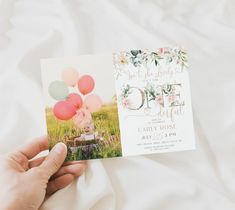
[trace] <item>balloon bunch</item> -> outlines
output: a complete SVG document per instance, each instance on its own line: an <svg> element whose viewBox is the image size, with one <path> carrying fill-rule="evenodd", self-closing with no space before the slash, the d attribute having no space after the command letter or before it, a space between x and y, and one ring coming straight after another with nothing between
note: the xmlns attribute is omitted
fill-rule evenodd
<svg viewBox="0 0 235 210"><path fill-rule="evenodd" d="M73 119L75 125L81 128L88 122L92 121L91 113L99 110L102 106L102 102L99 96L95 94L91 93L95 86L95 82L92 76L88 75L84 75L80 77L80 76L77 70L73 68L68 68L63 70L61 75L62 81L57 80L52 82L49 86L48 90L51 97L58 101L53 108L53 112L56 118L60 120L68 120ZM77 87L80 93L69 93L69 87Z"/></svg>

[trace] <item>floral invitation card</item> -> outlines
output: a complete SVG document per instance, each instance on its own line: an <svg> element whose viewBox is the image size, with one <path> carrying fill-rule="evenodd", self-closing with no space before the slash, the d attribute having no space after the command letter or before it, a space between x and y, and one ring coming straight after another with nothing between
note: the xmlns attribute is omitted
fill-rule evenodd
<svg viewBox="0 0 235 210"><path fill-rule="evenodd" d="M195 149L190 92L187 64L187 55L185 51L179 48L161 48L154 50L136 50L117 52L112 54L92 55L84 55L76 57L49 59L41 60L43 90L45 99L47 128L50 148L58 142L64 142L68 149L67 160L81 160L113 157L168 152Z"/></svg>

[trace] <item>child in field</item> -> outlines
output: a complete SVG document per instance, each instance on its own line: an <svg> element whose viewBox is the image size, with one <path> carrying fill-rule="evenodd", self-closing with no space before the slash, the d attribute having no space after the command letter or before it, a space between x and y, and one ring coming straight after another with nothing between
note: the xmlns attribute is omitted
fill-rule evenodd
<svg viewBox="0 0 235 210"><path fill-rule="evenodd" d="M94 124L91 122L89 122L85 124L84 129L84 131L83 135L82 133L80 137L74 139L76 140L74 140L76 144L77 141L86 141L99 140L99 137L98 132L95 132Z"/></svg>
<svg viewBox="0 0 235 210"><path fill-rule="evenodd" d="M98 143L100 139L99 135L98 134L95 130L94 124L91 122L89 122L85 124L84 129L84 133L82 133L80 137L74 139L74 144L76 145L78 144L79 146L77 151L78 159L82 160L85 159L91 159L93 156L96 148L97 150L98 146Z"/></svg>

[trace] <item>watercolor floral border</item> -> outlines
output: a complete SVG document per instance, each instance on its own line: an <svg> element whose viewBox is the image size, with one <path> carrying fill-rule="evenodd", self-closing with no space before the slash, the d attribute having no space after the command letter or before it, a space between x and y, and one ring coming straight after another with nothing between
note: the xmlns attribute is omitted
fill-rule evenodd
<svg viewBox="0 0 235 210"><path fill-rule="evenodd" d="M155 51L145 50L138 50L122 51L118 53L113 54L113 58L115 67L121 67L129 64L133 64L134 67L138 67L145 66L149 64L154 64L156 67L160 65L164 60L164 64L169 64L174 63L178 65L180 65L182 70L188 67L188 63L187 54L183 49L179 48L174 48L166 47L164 48L160 48Z"/></svg>

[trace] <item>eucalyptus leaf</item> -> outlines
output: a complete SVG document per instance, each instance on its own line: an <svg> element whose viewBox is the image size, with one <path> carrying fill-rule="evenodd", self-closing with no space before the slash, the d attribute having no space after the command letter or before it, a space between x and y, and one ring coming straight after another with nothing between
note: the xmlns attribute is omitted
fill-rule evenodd
<svg viewBox="0 0 235 210"><path fill-rule="evenodd" d="M132 55L136 57L138 54L142 53L142 51L140 50L132 50L130 51Z"/></svg>
<svg viewBox="0 0 235 210"><path fill-rule="evenodd" d="M132 50L130 51L132 55L136 57L138 55L139 51L140 50Z"/></svg>
<svg viewBox="0 0 235 210"><path fill-rule="evenodd" d="M158 64L158 61L157 60L153 61L155 62L155 66L159 65Z"/></svg>

